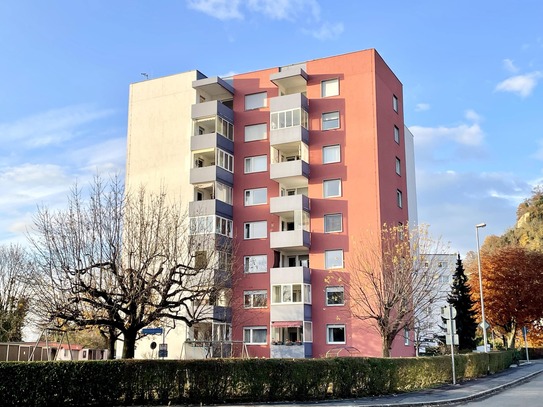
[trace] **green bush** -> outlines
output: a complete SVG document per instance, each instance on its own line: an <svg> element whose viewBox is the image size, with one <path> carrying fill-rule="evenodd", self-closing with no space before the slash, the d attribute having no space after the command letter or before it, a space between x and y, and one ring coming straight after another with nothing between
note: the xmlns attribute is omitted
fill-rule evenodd
<svg viewBox="0 0 543 407"><path fill-rule="evenodd" d="M0 399L2 405L38 407L59 406L101 406L145 404L209 404L229 402L247 402L302 401L360 397L412 391L452 382L451 356L437 356L416 358L341 358L292 360L288 359L221 359L174 361L139 360L36 362L0 362ZM513 351L455 355L456 379L460 381L507 369L513 361Z"/></svg>

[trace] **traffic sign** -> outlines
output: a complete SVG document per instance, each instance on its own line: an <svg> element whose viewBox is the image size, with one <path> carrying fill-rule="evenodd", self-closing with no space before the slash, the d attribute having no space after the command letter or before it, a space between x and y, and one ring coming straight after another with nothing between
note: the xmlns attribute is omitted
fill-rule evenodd
<svg viewBox="0 0 543 407"><path fill-rule="evenodd" d="M151 328L143 328L141 332L145 335L151 335L162 334L163 332L163 328L161 327L153 327Z"/></svg>
<svg viewBox="0 0 543 407"><path fill-rule="evenodd" d="M479 327L482 329L486 329L487 331L489 327L490 329L490 324L489 324L485 321L484 325L482 321L479 325Z"/></svg>
<svg viewBox="0 0 543 407"><path fill-rule="evenodd" d="M452 335L446 335L446 344L449 345L453 345L451 344L458 345L459 343L459 339L457 334L455 334L454 337L454 342L453 344Z"/></svg>
<svg viewBox="0 0 543 407"><path fill-rule="evenodd" d="M456 322L453 318L453 320L447 320L446 323L446 331L447 335L449 335L455 333L456 333Z"/></svg>
<svg viewBox="0 0 543 407"><path fill-rule="evenodd" d="M456 317L457 313L455 308L451 306L447 305L448 306L441 307L441 315L443 318L448 320L452 318L453 319Z"/></svg>
<svg viewBox="0 0 543 407"><path fill-rule="evenodd" d="M163 343L164 344L159 344L159 350L158 355L160 358L164 358L168 356L168 353L167 344Z"/></svg>

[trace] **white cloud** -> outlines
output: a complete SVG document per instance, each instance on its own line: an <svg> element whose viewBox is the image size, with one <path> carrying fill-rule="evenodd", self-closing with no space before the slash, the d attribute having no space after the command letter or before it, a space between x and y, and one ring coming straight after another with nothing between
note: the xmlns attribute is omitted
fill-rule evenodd
<svg viewBox="0 0 543 407"><path fill-rule="evenodd" d="M511 59L505 59L502 61L505 69L510 72L514 73L518 72L519 69L516 67Z"/></svg>
<svg viewBox="0 0 543 407"><path fill-rule="evenodd" d="M522 97L526 97L530 95L537 84L543 73L537 71L527 74L514 76L507 79L501 82L496 86L495 90L499 91L515 93Z"/></svg>
<svg viewBox="0 0 543 407"><path fill-rule="evenodd" d="M476 123L481 121L481 116L473 110L472 109L468 109L465 113L465 118Z"/></svg>
<svg viewBox="0 0 543 407"><path fill-rule="evenodd" d="M187 4L189 8L202 12L220 20L243 19L243 16L239 9L240 0L188 0Z"/></svg>
<svg viewBox="0 0 543 407"><path fill-rule="evenodd" d="M415 107L415 111L419 112L420 111L426 111L430 109L430 104L426 103L418 103Z"/></svg>
<svg viewBox="0 0 543 407"><path fill-rule="evenodd" d="M55 145L70 139L76 134L76 127L113 114L113 110L98 110L89 106L81 105L51 110L46 112L26 117L11 123L0 123L0 131L3 141L15 141L20 142L28 148L37 148L51 145Z"/></svg>
<svg viewBox="0 0 543 407"><path fill-rule="evenodd" d="M447 141L452 141L459 144L467 146L478 146L482 145L484 138L484 133L478 124L476 123L470 125L463 124L455 127L447 127L443 126L432 128L430 127L414 126L409 127L410 131L414 134L416 145L434 144L438 142Z"/></svg>
<svg viewBox="0 0 543 407"><path fill-rule="evenodd" d="M312 35L315 38L319 40L327 40L336 39L343 33L344 29L343 23L336 23L324 22L318 29L312 30L303 30L304 33Z"/></svg>
<svg viewBox="0 0 543 407"><path fill-rule="evenodd" d="M320 6L316 0L247 0L247 5L250 10L261 13L272 19L279 20L288 20L293 21L298 18L299 15L311 15L317 22L320 18Z"/></svg>

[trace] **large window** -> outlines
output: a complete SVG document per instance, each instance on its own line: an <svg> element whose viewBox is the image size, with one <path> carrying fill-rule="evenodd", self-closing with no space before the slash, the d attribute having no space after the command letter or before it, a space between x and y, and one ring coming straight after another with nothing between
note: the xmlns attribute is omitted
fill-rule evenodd
<svg viewBox="0 0 543 407"><path fill-rule="evenodd" d="M333 325L327 325L327 343L330 344L346 344L345 325L339 324L335 324Z"/></svg>
<svg viewBox="0 0 543 407"><path fill-rule="evenodd" d="M248 222L244 224L244 239L248 239L267 238L267 221L257 221L255 222Z"/></svg>
<svg viewBox="0 0 543 407"><path fill-rule="evenodd" d="M309 284L280 284L278 285L272 285L272 303L276 304L289 303L302 303L311 304L311 289Z"/></svg>
<svg viewBox="0 0 543 407"><path fill-rule="evenodd" d="M247 173L262 172L267 170L267 156L265 155L261 155L263 156L259 156L249 157L245 158L245 173Z"/></svg>
<svg viewBox="0 0 543 407"><path fill-rule="evenodd" d="M244 342L247 344L267 344L267 327L245 327L244 330Z"/></svg>
<svg viewBox="0 0 543 407"><path fill-rule="evenodd" d="M305 110L300 108L283 111L271 113L271 129L274 130L291 127L297 126L301 126L307 129L308 127L308 114Z"/></svg>
<svg viewBox="0 0 543 407"><path fill-rule="evenodd" d="M256 189L251 189L245 190L245 206L261 205L267 203L267 188L258 188Z"/></svg>
<svg viewBox="0 0 543 407"><path fill-rule="evenodd" d="M199 234L209 234L214 233L222 235L229 237L232 237L232 220L227 219L219 216L214 215L210 215L206 216L190 217L190 234L194 235Z"/></svg>
<svg viewBox="0 0 543 407"><path fill-rule="evenodd" d="M267 272L267 255L254 255L250 256L244 256L244 273L263 273Z"/></svg>
<svg viewBox="0 0 543 407"><path fill-rule="evenodd" d="M342 214L327 214L329 215L324 215L324 233L342 232Z"/></svg>
<svg viewBox="0 0 543 407"><path fill-rule="evenodd" d="M266 92L263 92L254 94L246 95L245 98L245 110L251 110L256 109L267 106L267 96Z"/></svg>
<svg viewBox="0 0 543 407"><path fill-rule="evenodd" d="M266 123L262 123L264 124L258 124L245 126L245 137L244 139L246 142L251 141L259 140L263 140L267 138L267 127Z"/></svg>
<svg viewBox="0 0 543 407"><path fill-rule="evenodd" d="M252 291L244 291L244 308L263 308L267 307L267 290L254 290Z"/></svg>
<svg viewBox="0 0 543 407"><path fill-rule="evenodd" d="M339 145L333 145L331 146L324 146L322 151L323 155L323 164L334 163L341 162L340 147Z"/></svg>
<svg viewBox="0 0 543 407"><path fill-rule="evenodd" d="M233 140L234 136L233 129L234 131L233 124L224 119L220 117L217 117L217 121L216 124L217 128L217 132L230 140Z"/></svg>
<svg viewBox="0 0 543 407"><path fill-rule="evenodd" d="M325 269L343 268L343 251L342 249L339 249L335 250L326 250L325 253Z"/></svg>
<svg viewBox="0 0 543 407"><path fill-rule="evenodd" d="M341 195L341 179L333 179L331 180L324 180L323 183L323 194L324 198L336 197L340 197Z"/></svg>
<svg viewBox="0 0 543 407"><path fill-rule="evenodd" d="M232 155L220 149L217 149L217 165L222 168L230 172L234 171L233 165L234 167L234 160Z"/></svg>
<svg viewBox="0 0 543 407"><path fill-rule="evenodd" d="M233 203L232 196L232 187L229 186L216 181L215 186L215 198L231 205Z"/></svg>
<svg viewBox="0 0 543 407"><path fill-rule="evenodd" d="M339 111L334 112L323 113L322 116L322 124L321 129L324 130L336 129L340 127Z"/></svg>
<svg viewBox="0 0 543 407"><path fill-rule="evenodd" d="M321 82L321 97L326 97L335 96L339 95L339 81L338 77L333 79L327 80Z"/></svg>
<svg viewBox="0 0 543 407"><path fill-rule="evenodd" d="M326 287L326 305L331 306L335 306L344 305L344 287L342 286L328 286L330 287Z"/></svg>

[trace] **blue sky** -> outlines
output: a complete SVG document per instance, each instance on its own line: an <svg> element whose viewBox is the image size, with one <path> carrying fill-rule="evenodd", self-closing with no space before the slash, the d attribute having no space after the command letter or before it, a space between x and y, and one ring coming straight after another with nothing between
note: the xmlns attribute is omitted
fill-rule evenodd
<svg viewBox="0 0 543 407"><path fill-rule="evenodd" d="M76 180L83 185L98 172L124 172L128 90L128 84L145 79L141 73L156 77L197 69L209 76L251 71L375 47L404 85L405 122L415 136L419 221L430 225L431 233L451 242L451 250L464 252L475 249L475 223L486 222L488 226L480 235L500 234L514 224L517 204L530 195L532 188L542 182L543 129L543 2L537 0L421 1L239 0L138 1L2 0L0 8L0 243L21 241L37 205L62 206L69 189Z"/></svg>

